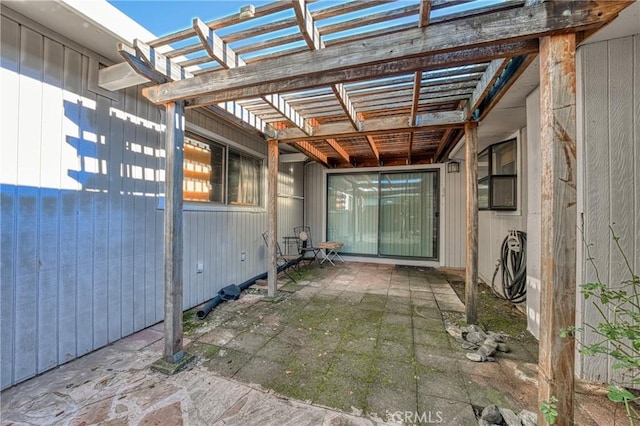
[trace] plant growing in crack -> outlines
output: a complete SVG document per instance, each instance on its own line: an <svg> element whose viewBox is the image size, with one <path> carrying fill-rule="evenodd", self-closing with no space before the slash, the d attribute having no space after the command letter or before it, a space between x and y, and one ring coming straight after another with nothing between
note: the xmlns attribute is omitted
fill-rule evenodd
<svg viewBox="0 0 640 426"><path fill-rule="evenodd" d="M612 370L622 372L622 380L608 387L608 397L611 401L623 404L630 425L633 425L635 420L640 420L637 403L640 399L625 387L640 386L640 280L620 243L620 238L615 232L613 226L609 226L616 249L623 261L624 275L628 278L615 285L608 285L601 280L597 265L590 252L591 245L585 243L586 259L594 270L595 282L581 284L581 292L586 300L591 299L599 317L599 323L595 324L585 323L581 329L572 328L563 330L562 337L573 335L589 330L596 338L595 343L586 343L577 339L581 353L588 356L606 355L613 358Z"/></svg>
<svg viewBox="0 0 640 426"><path fill-rule="evenodd" d="M557 421L558 413L557 404L558 400L555 396L551 396L549 400L544 400L540 409L546 421L550 425L555 425Z"/></svg>

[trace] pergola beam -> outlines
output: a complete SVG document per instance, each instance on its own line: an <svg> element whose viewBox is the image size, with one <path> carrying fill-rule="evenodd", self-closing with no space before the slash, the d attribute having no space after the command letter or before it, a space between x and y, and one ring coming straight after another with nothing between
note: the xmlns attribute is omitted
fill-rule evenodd
<svg viewBox="0 0 640 426"><path fill-rule="evenodd" d="M165 76L171 81L175 81L192 78L193 74L181 67L173 60L167 57L149 45L135 38L134 43L134 48L138 56L142 58L145 63L153 70Z"/></svg>
<svg viewBox="0 0 640 426"><path fill-rule="evenodd" d="M121 43L118 46L118 51L128 65L138 74L143 78L150 81L160 84L167 82L169 79L161 73L149 67L147 63L141 58L135 50ZM119 88L132 87L130 86L123 86L123 84L119 84Z"/></svg>
<svg viewBox="0 0 640 426"><path fill-rule="evenodd" d="M405 131L415 131L465 126L464 111L454 111L426 113L416 115L413 126L410 125L410 116L404 115L362 120L359 131L354 131L350 122L340 122L317 125L311 137L296 129L287 129L277 130L275 138L282 142L291 142L297 140L316 140L330 138L339 138L398 133Z"/></svg>
<svg viewBox="0 0 640 426"><path fill-rule="evenodd" d="M419 27L425 27L429 24L431 7L432 7L432 1L430 0L421 0L420 3L420 10Z"/></svg>
<svg viewBox="0 0 640 426"><path fill-rule="evenodd" d="M348 163L351 164L351 160L350 156L344 149L336 140L331 138L327 138L326 141L333 150L340 155L340 157Z"/></svg>
<svg viewBox="0 0 640 426"><path fill-rule="evenodd" d="M444 132L441 138L438 146L434 155L434 159L435 161L439 161L440 157L448 143L450 139L453 129L449 128L444 130Z"/></svg>
<svg viewBox="0 0 640 426"><path fill-rule="evenodd" d="M366 43L359 41L344 44L337 48L330 48L298 53L235 69L212 71L187 80L146 88L143 93L154 103L163 103L206 96L220 101L229 96L234 100L272 93L291 91L356 80L376 75L385 76L407 71L405 62L402 72L397 66L410 59L432 59L436 55L452 55L461 50L492 48L504 43L521 42L560 32L574 32L596 27L612 19L630 3L623 1L613 1L595 0L590 2L548 2L538 5L505 10L499 14L475 16L467 19L433 24L423 28L411 28L394 33L394 37L376 36L367 39ZM515 54L511 51L491 59ZM419 66L412 70L418 70L425 67ZM485 50L485 57L490 56ZM449 63L456 62L449 58Z"/></svg>
<svg viewBox="0 0 640 426"><path fill-rule="evenodd" d="M358 130L360 126L356 110L350 98L345 89L343 84L332 85L332 90L339 102L354 129Z"/></svg>
<svg viewBox="0 0 640 426"><path fill-rule="evenodd" d="M369 145L376 159L378 166L382 165L381 164L380 155L375 142L372 135L367 135L366 138Z"/></svg>
<svg viewBox="0 0 640 426"><path fill-rule="evenodd" d="M198 36L208 55L222 65L226 69L245 66L246 64L236 53L233 49L228 46L222 39L199 18L194 18L193 22L193 26Z"/></svg>
<svg viewBox="0 0 640 426"><path fill-rule="evenodd" d="M230 100L250 99L269 93L291 91L299 91L348 82L401 75L418 70L431 70L475 64L506 56L538 53L538 39L509 42L462 49L450 52L442 52L400 59L396 61L365 65L354 65L350 68L341 68L304 75L296 75L294 70L288 77L281 77L282 71L272 71L279 75L276 80L269 78L271 71L265 71L264 80L256 80L247 85L244 79L229 75L233 70L224 70L214 71L194 77L192 85L157 86L143 89L143 93L154 103L162 103L164 99L181 98L187 99L187 105L200 106ZM219 81L229 78L229 85L224 87L218 85ZM278 67L290 69L284 57ZM255 65L272 64L272 60ZM314 57L307 57L307 61L315 61ZM315 52L303 52L297 55L303 54L308 55ZM247 68L254 67L251 63ZM253 75L252 70L247 75ZM305 65L298 69L305 69Z"/></svg>
<svg viewBox="0 0 640 426"><path fill-rule="evenodd" d="M491 61L486 70L483 74L474 91L471 96L469 111L471 115L478 108L480 104L485 98L485 97L508 63L507 59L502 58Z"/></svg>
<svg viewBox="0 0 640 426"><path fill-rule="evenodd" d="M297 149L309 157L313 159L322 165L328 168L331 168L331 165L329 164L328 157L314 146L306 141L297 141L292 143Z"/></svg>
<svg viewBox="0 0 640 426"><path fill-rule="evenodd" d="M125 59L125 62L113 65L99 70L98 73L98 85L102 88L111 91L115 91L141 84L149 83L151 79L144 76ZM161 82L154 79L152 82L157 83ZM135 60L139 60L137 57ZM123 57L125 56L121 53Z"/></svg>

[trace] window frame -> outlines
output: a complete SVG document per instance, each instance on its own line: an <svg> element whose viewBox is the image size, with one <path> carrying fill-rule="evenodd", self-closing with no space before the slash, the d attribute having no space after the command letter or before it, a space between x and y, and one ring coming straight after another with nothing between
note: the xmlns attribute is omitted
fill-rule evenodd
<svg viewBox="0 0 640 426"><path fill-rule="evenodd" d="M478 155L478 160L483 156L487 155L487 175L482 177L478 177L478 192L481 184L487 184L487 205L481 205L479 200L478 209L482 211L518 211L518 149L517 138L510 138L510 139L493 144L481 151ZM502 147L507 144L512 144L514 151L514 158L513 158L515 173L511 174L506 173L502 174L494 173L494 165L493 163L494 151L498 148ZM512 195L513 201L513 206L494 204L494 187L497 182L506 180L512 182L513 191Z"/></svg>

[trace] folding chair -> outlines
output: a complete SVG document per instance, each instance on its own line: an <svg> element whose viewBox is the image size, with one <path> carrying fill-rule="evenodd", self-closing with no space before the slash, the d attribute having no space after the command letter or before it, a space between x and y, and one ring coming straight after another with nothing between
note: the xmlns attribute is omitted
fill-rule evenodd
<svg viewBox="0 0 640 426"><path fill-rule="evenodd" d="M299 226L293 228L297 243L298 251L302 258L302 260L309 260L309 264L316 260L320 263L321 259L319 256L321 249L314 246L312 241L310 227L308 226ZM306 257L307 253L312 253L314 257L310 258Z"/></svg>
<svg viewBox="0 0 640 426"><path fill-rule="evenodd" d="M282 271L295 283L297 282L293 276L288 273L287 269L293 267L300 277L302 275L299 270L298 265L301 256L297 254L289 255L283 254L280 246L278 242L276 242L276 262L278 271ZM262 233L263 239L267 248L269 245L269 240L267 231ZM297 259L299 261L290 265L290 261Z"/></svg>

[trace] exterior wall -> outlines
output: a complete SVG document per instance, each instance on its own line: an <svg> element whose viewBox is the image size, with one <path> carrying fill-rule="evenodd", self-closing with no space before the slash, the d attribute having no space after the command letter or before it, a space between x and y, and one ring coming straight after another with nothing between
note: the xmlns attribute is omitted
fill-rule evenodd
<svg viewBox="0 0 640 426"><path fill-rule="evenodd" d="M447 173L445 168L441 176L445 179L444 210L441 214L441 236L444 240L442 246L441 266L456 268L465 268L466 232L466 176L464 163L460 163L460 173Z"/></svg>
<svg viewBox="0 0 640 426"><path fill-rule="evenodd" d="M137 87L118 93L107 93L96 86L97 64L101 59L86 48L45 29L2 6L1 32L2 125L0 132L0 216L1 388L8 387L163 320L163 220L162 199L164 174L163 111L145 101ZM266 227L265 209L201 209L184 207L184 309L209 300L223 286L242 281L266 270L264 243L260 235ZM262 154L266 152L264 141L215 119L212 115L189 111L188 120L208 132ZM301 171L286 168L287 178L279 191L300 193ZM283 223L302 222L301 207L281 204L280 217ZM205 263L203 273L198 274L195 267L198 261ZM246 261L240 261L241 252L246 251Z"/></svg>
<svg viewBox="0 0 640 426"><path fill-rule="evenodd" d="M526 103L528 146L528 165L529 169L527 194L528 202L528 211L526 222L528 235L527 242L527 328L535 337L539 338L541 272L540 267L541 245L541 153L540 140L541 136L540 121L540 90L537 88L527 96Z"/></svg>
<svg viewBox="0 0 640 426"><path fill-rule="evenodd" d="M490 286L491 280L498 260L500 256L500 250L504 239L510 230L517 230L526 231L527 199L526 195L527 181L527 145L526 130L516 132L518 164L517 169L518 179L517 188L518 210L505 212L479 210L478 261L478 276ZM502 141L481 141L483 147ZM500 286L500 282L496 282L496 286Z"/></svg>
<svg viewBox="0 0 640 426"><path fill-rule="evenodd" d="M583 223L584 244L579 244L580 250L578 258L578 283L597 282L596 273L592 264L586 259L590 256L597 267L602 282L612 286L618 285L630 276L611 236L609 226L613 226L623 250L638 275L640 268L640 35L632 36L586 45L578 49L578 162L579 166L578 191L578 224ZM612 360L605 357L588 357L578 354L577 373L587 381L610 382L616 377L611 370ZM597 325L601 320L591 299L586 301L578 294L577 317L584 324ZM586 331L582 337L586 343L596 342L596 336ZM585 244L589 244L589 254L585 249Z"/></svg>
<svg viewBox="0 0 640 426"><path fill-rule="evenodd" d="M183 266L184 288L183 308L187 309L214 297L221 288L231 284L237 284L266 270L266 260L264 244L261 234L266 228L266 215L263 208L231 208L222 206L218 207L196 203L185 203L184 222L184 262ZM256 136L249 136L237 129L217 120L212 115L194 110L188 110L186 116L188 129L194 130L190 123L198 126L194 132L224 144L229 142L241 145L255 155L266 156L266 144ZM198 262L203 265L203 271L198 274L197 269ZM241 260L241 252L245 252L245 261Z"/></svg>
<svg viewBox="0 0 640 426"><path fill-rule="evenodd" d="M3 15L2 20L2 165L0 173L2 186L2 315L1 384L3 388L75 358L159 321L162 316L162 212L156 209L158 188L161 134L161 111L142 101L136 87L114 96L114 100L89 91L88 65L94 58Z"/></svg>
<svg viewBox="0 0 640 426"><path fill-rule="evenodd" d="M594 267L586 258L592 257L603 282L613 286L627 277L622 257L616 249L608 226L613 225L624 251L637 273L640 268L640 185L640 77L640 35L583 45L577 50L577 145L578 219L577 284L596 281ZM535 89L527 98L527 120L528 126L530 182L528 186L529 209L527 227L529 232L527 265L528 283L528 328L537 337L539 328L540 248L540 114L539 89ZM576 374L587 381L610 382L615 378L611 369L611 360L606 357L584 356L577 353ZM601 319L591 300L586 300L577 292L576 326L587 324L597 325ZM596 342L596 337L587 331L581 337L585 343ZM584 249L589 243L589 255Z"/></svg>
<svg viewBox="0 0 640 426"><path fill-rule="evenodd" d="M303 225L304 219L304 163L300 162L293 163L280 163L278 198L278 237L283 251L287 250L282 238L288 236L294 236L293 228L297 226ZM293 246L290 250L295 250Z"/></svg>
<svg viewBox="0 0 640 426"><path fill-rule="evenodd" d="M326 232L325 213L326 207L325 203L326 195L326 183L323 171L324 167L315 162L305 164L305 177L304 182L305 196L304 219L304 224L311 227L313 233L312 237L316 239L321 238L319 241L325 240Z"/></svg>

